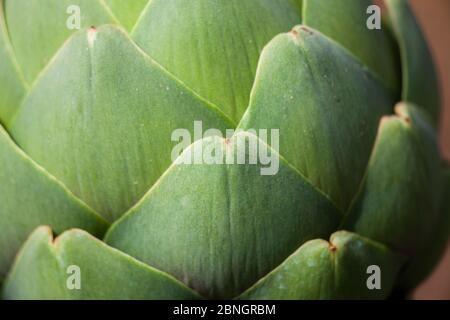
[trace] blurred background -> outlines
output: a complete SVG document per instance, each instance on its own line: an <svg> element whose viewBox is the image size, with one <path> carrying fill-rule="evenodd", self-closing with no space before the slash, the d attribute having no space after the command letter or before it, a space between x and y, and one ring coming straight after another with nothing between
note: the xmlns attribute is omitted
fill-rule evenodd
<svg viewBox="0 0 450 320"><path fill-rule="evenodd" d="M446 159L450 161L450 0L411 0L414 11L421 25L432 51L437 67L441 83L442 109L440 133L440 143L442 151ZM433 273L416 291L414 297L417 299L450 299L450 242L446 253L440 264Z"/></svg>

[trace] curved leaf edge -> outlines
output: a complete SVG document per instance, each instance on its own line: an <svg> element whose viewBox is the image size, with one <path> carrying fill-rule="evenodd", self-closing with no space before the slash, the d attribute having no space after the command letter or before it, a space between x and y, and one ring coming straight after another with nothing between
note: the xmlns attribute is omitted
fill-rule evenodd
<svg viewBox="0 0 450 320"><path fill-rule="evenodd" d="M12 128L14 125L16 119L26 100L36 87L40 81L55 62L60 54L64 49L72 40L73 38L82 34L88 35L89 31L95 30L96 32L100 32L104 29L108 29L109 28L121 33L144 59L159 69L162 73L166 75L190 94L204 105L217 114L232 128L237 127L233 120L224 113L215 105L201 96L189 87L183 82L171 73L144 51L135 43L127 32L120 25L108 24L103 24L97 28L97 27L84 28L76 32L69 36L52 57L44 68L40 72L31 85L27 93L23 98L21 103L10 123L7 129Z"/></svg>
<svg viewBox="0 0 450 320"><path fill-rule="evenodd" d="M345 243L346 238L353 237L364 241L368 244L374 247L390 253L398 257L400 261L404 264L406 260L406 257L400 253L393 251L388 247L381 243L360 235L351 231L346 230L342 229L338 229L338 230L331 234L328 240L324 239L313 239L308 241L303 244L289 256L281 263L247 289L243 291L240 295L234 298L236 300L245 299L243 300L248 300L247 294L251 292L266 280L274 275L286 265L296 256L304 249L311 245L321 243L327 247L331 254L334 254L336 250L339 250L336 242L335 244L335 239L341 240ZM344 239L339 239L341 237Z"/></svg>
<svg viewBox="0 0 450 320"><path fill-rule="evenodd" d="M62 182L52 175L44 168L38 164L23 151L20 147L16 145L14 141L5 129L0 125L0 134L4 134L8 138L8 142L17 155L27 162L38 172L47 178L51 183L55 184L65 192L67 196L83 208L90 214L102 225L106 228L109 224L103 217L85 203L79 198L74 195Z"/></svg>
<svg viewBox="0 0 450 320"><path fill-rule="evenodd" d="M179 160L194 149L196 145L200 145L205 142L210 142L219 137L211 136L196 141L183 151L179 156L160 177L144 195L125 213L111 225L103 239L107 243L110 235L122 222L133 217L133 215L138 213L140 208L160 185L162 180L173 171L174 168L179 165L176 160ZM343 214L328 196L319 190L313 185L294 167L275 150L272 147L256 137L257 141L264 143L268 148L272 154L279 157L281 163L282 163L292 171L300 179L313 190L323 197L339 214ZM224 144L228 143L228 140L235 138L239 135L253 135L252 133L245 131L236 131L232 138L221 138Z"/></svg>
<svg viewBox="0 0 450 320"><path fill-rule="evenodd" d="M17 254L10 270L1 283L0 292L3 296L3 291L7 284L14 276L24 254L33 239L33 236L41 232L47 234L49 240L48 243L54 250L55 257L58 259L58 250L63 242L73 236L84 236L90 238L88 239L101 245L105 249L115 254L126 258L128 262L138 267L149 271L169 280L190 293L198 299L204 299L201 295L190 288L171 275L167 273L142 262L127 254L110 246L83 230L75 228L67 230L57 236L54 235L50 226L43 225L36 228L28 237Z"/></svg>

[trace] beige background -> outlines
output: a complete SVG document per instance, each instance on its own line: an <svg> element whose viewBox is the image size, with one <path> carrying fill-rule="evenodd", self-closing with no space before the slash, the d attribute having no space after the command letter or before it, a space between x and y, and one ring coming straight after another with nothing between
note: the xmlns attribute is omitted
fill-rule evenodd
<svg viewBox="0 0 450 320"><path fill-rule="evenodd" d="M443 110L441 119L440 140L442 151L446 159L450 161L450 0L411 0L418 19L427 38L437 65L441 82L442 102L442 106ZM441 263L434 272L421 286L415 293L415 298L420 299L450 299L450 242L448 248Z"/></svg>

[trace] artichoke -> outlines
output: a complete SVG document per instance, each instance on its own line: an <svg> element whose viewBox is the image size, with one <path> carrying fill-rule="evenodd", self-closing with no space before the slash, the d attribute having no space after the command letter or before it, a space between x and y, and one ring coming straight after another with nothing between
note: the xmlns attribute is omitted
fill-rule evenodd
<svg viewBox="0 0 450 320"><path fill-rule="evenodd" d="M380 29L368 28L370 0L2 0L0 8L0 280L4 299L350 299L385 298L408 294L430 273L445 246L450 226L450 169L441 159L435 134L439 115L439 93L432 58L407 0L386 0L387 13ZM218 160L234 155L240 139L261 144L262 138L249 132L279 129L279 149L268 143L267 152L279 160L276 175L261 174L264 163L188 163L172 160L174 130L184 128L192 135L199 120L204 129L215 129L214 134L195 137L176 159L184 159L195 147L220 151ZM228 129L236 129L234 135L224 138Z"/></svg>

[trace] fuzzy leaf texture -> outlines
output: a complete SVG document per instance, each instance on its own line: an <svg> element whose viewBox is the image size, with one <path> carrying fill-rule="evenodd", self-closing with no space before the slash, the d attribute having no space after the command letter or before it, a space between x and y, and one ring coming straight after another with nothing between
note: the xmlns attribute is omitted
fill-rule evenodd
<svg viewBox="0 0 450 320"><path fill-rule="evenodd" d="M450 175L437 147L436 124L439 117L439 90L431 55L408 0L385 0L387 9L381 31L366 28L368 0L0 0L0 280L2 299L382 299L414 289L432 270L446 245L450 228ZM194 138L177 160L186 160L196 148L221 151L217 163L192 165L171 159L174 129L185 128L193 135L196 121L201 121L204 129L217 128L214 135ZM240 138L249 144L263 146L280 161L275 175L261 175L261 164L219 164L238 151ZM260 129L279 129L279 149L251 132ZM369 290L367 267L376 265L381 269L381 289ZM80 289L70 290L69 275L74 266L81 271ZM67 18L79 12L79 29L68 28ZM238 129L233 136L224 138L227 129Z"/></svg>

